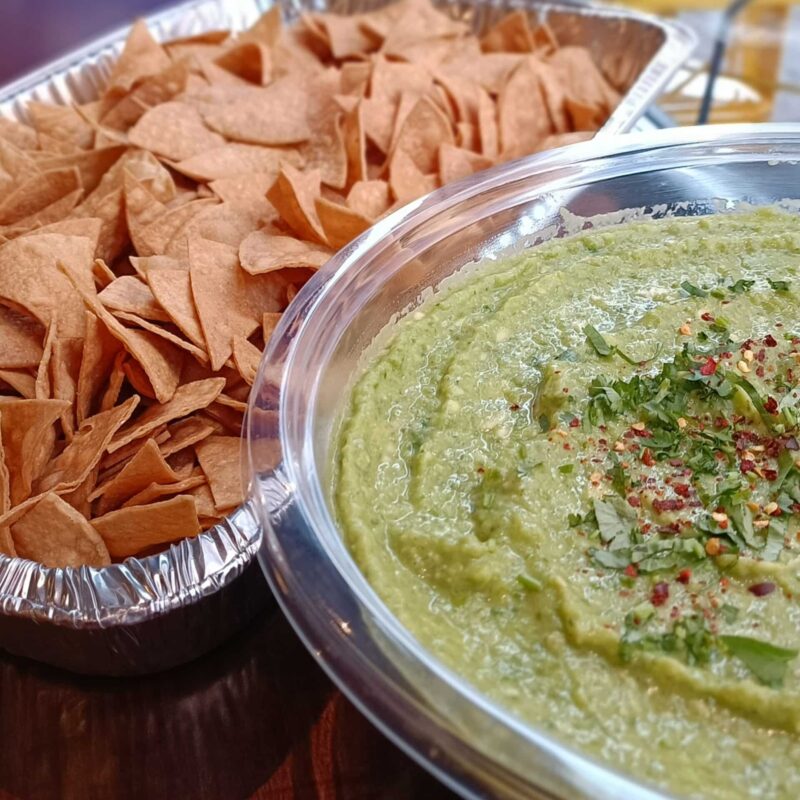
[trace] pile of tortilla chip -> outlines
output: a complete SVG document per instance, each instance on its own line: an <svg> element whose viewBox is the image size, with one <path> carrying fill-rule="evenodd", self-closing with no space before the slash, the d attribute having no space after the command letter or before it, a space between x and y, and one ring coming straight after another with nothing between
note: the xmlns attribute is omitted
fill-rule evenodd
<svg viewBox="0 0 800 800"><path fill-rule="evenodd" d="M246 403L265 342L301 285L337 250L395 207L451 181L507 159L593 135L620 99L584 48L561 47L547 27L531 25L525 12L513 12L480 38L424 0L405 0L359 16L310 14L286 29L276 9L238 36L222 30L159 45L141 22L134 26L98 100L79 106L28 105L28 125L0 118L0 552L53 566L104 565L129 556L154 552L219 522L242 502L238 443Z"/></svg>

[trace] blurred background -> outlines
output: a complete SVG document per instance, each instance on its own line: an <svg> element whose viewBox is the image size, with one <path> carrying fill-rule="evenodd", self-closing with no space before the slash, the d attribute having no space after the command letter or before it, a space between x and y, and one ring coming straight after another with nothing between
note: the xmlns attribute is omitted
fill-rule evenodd
<svg viewBox="0 0 800 800"><path fill-rule="evenodd" d="M694 124L699 118L714 122L800 120L800 0L736 0L732 4L724 0L626 0L626 4L654 13L678 18L692 26L699 34L700 45L689 65L678 74L660 105L679 124ZM99 35L124 24L136 16L150 13L169 4L160 0L0 0L3 24L0 28L0 85ZM713 102L703 110L703 98L710 70L715 75L717 66L719 74L713 84Z"/></svg>

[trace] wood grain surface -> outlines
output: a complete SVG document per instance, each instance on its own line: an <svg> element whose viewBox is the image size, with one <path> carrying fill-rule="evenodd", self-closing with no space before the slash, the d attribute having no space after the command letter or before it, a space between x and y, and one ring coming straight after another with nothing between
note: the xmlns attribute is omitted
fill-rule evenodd
<svg viewBox="0 0 800 800"><path fill-rule="evenodd" d="M335 688L311 658L280 613L274 609L233 640L194 663L152 677L131 679L100 679L79 677L0 654L0 800L190 799L195 800L296 800L327 799L402 800L406 798L442 800L453 796L385 739Z"/></svg>

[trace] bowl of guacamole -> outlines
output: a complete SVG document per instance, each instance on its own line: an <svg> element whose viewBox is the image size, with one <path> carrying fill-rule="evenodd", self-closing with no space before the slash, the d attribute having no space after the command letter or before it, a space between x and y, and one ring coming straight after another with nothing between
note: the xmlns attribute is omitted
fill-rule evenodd
<svg viewBox="0 0 800 800"><path fill-rule="evenodd" d="M250 441L257 506L268 524L263 565L280 603L323 665L383 730L461 793L552 797L794 798L800 795L800 332L800 126L728 126L674 131L575 146L493 170L435 193L377 225L317 275L277 332L250 409ZM280 455L267 440L280 414Z"/></svg>

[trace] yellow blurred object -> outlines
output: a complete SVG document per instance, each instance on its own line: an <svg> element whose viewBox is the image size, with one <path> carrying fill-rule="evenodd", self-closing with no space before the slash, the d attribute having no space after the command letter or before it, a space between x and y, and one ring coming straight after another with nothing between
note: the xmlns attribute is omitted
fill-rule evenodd
<svg viewBox="0 0 800 800"><path fill-rule="evenodd" d="M722 66L714 87L714 97L708 121L714 123L739 122L763 122L773 118L775 95L781 85L780 76L784 49L789 32L788 25L792 6L798 0L754 0L739 13L732 22ZM693 61L681 72L681 77L659 101L660 107L680 124L696 124L708 75L708 65ZM716 11L724 12L731 3L720 0L629 0L628 4L642 10L667 16L675 16L683 12ZM799 93L799 87L781 87Z"/></svg>

